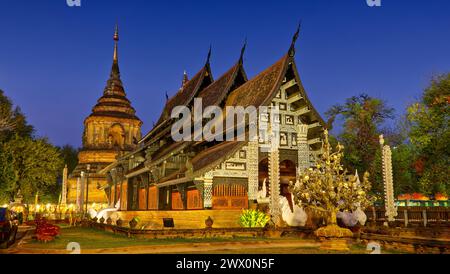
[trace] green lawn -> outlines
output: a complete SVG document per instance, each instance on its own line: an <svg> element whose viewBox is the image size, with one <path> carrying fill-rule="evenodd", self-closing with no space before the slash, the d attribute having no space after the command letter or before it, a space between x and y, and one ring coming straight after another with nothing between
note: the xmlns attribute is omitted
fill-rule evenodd
<svg viewBox="0 0 450 274"><path fill-rule="evenodd" d="M312 240L303 240L296 238L252 238L248 237L224 238L185 239L178 238L176 239L151 239L129 238L125 236L88 228L73 227L61 226L61 235L51 242L47 243L42 243L35 240L30 240L21 245L21 248L37 250L66 250L67 244L71 242L76 242L80 244L81 248L85 250L94 249L122 248L143 246L162 245L173 245L191 243L204 243L225 242L229 243L236 242L243 242L268 241L268 246L263 248L249 245L244 245L242 248L230 250L218 248L212 251L207 251L208 254L220 253L239 254L316 254L339 253L337 252L329 252L321 250L317 247L310 247ZM299 247L284 247L280 248L270 247L269 239L271 243L293 242L299 243ZM353 254L367 254L366 247L361 245L353 245L348 253ZM189 252L192 253L206 253L200 247L197 252ZM388 250L383 250L383 253L401 253ZM303 241L305 242L305 246L301 247Z"/></svg>
<svg viewBox="0 0 450 274"><path fill-rule="evenodd" d="M87 249L116 248L134 246L157 245L164 245L188 243L222 242L237 242L250 241L267 240L267 238L253 238L247 237L225 238L184 239L180 238L172 239L151 239L129 238L123 235L115 234L108 232L87 228L82 228L78 227L66 228L62 227L60 236L53 241L48 243L43 243L33 240L25 244L23 247L27 248L46 249L65 249L68 243L73 242L79 243L82 248ZM290 239L274 239L280 241L284 240L287 241Z"/></svg>
<svg viewBox="0 0 450 274"><path fill-rule="evenodd" d="M342 254L342 252L334 251L325 251L315 247L287 247L285 248L245 248L237 250L222 250L208 251L208 254ZM359 245L354 245L350 247L350 251L346 252L346 254L367 254L370 252L367 251L365 246ZM402 252L393 250L382 250L382 254L406 254L406 252ZM202 254L202 252L191 252L191 254Z"/></svg>

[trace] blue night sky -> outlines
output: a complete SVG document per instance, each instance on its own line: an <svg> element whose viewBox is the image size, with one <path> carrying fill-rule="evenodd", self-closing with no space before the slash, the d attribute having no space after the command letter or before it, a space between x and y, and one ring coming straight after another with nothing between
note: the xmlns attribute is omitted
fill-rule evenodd
<svg viewBox="0 0 450 274"><path fill-rule="evenodd" d="M287 50L299 19L303 20L302 32L297 45L297 62L303 83L313 103L322 115L333 104L342 102L348 97L364 92L385 99L401 115L407 105L418 97L433 75L450 71L450 0L382 0L383 7L369 8L365 0L223 1L206 1L82 0L82 8L69 8L64 0L0 0L0 87L20 107L37 130L37 135L47 137L56 145L71 144L80 147L83 121L102 94L112 63L114 25L118 20L120 27L119 57L122 77L128 96L144 124L143 135L158 118L165 101L165 91L174 94L179 88L184 68L191 77L203 66L210 43L213 47L212 62L213 75L216 79L237 61L244 38L249 38L244 66L250 78L277 61Z"/></svg>

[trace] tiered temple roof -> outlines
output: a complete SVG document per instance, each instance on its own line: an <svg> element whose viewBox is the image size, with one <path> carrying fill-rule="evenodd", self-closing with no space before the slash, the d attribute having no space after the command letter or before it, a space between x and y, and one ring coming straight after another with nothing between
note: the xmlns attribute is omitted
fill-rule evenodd
<svg viewBox="0 0 450 274"><path fill-rule="evenodd" d="M165 127L171 119L171 113L174 107L179 106L188 106L192 102L194 97L202 90L209 85L214 82L210 66L210 60L211 50L209 51L207 60L205 64L200 71L198 71L192 79L189 81L186 72L183 77L182 86L178 92L173 96L167 100L159 119L153 128L140 142L144 142L150 138L150 137L154 137L158 129L165 128Z"/></svg>
<svg viewBox="0 0 450 274"><path fill-rule="evenodd" d="M155 143L164 138L170 141L164 144L147 156L146 167L159 165L170 157L186 151L196 152L188 158L186 165L182 165L176 170L172 170L163 177L158 179L156 183L163 183L170 180L178 180L187 174L198 175L214 168L221 163L230 158L248 143L238 141L210 142L203 141L197 142L170 142L171 110L176 106L191 106L194 98L203 98L203 108L215 105L224 108L228 106L240 106L244 107L253 106L257 108L261 106L270 106L272 101L283 86L292 81L298 88L302 102L298 110L308 109L300 115L307 117L308 124L317 123L321 128L325 127L325 123L308 98L297 71L295 63L295 43L298 37L297 31L288 52L272 65L248 81L243 65L243 54L245 47L243 48L239 61L214 82L212 77L209 63L209 59L203 68L189 81L183 81L183 86L173 97L168 100L156 125L140 142L141 146L146 146L150 143ZM310 130L307 138L318 138L320 131Z"/></svg>

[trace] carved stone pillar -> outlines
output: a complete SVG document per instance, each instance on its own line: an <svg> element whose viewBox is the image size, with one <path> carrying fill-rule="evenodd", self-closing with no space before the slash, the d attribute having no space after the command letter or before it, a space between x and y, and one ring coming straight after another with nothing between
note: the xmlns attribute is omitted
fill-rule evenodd
<svg viewBox="0 0 450 274"><path fill-rule="evenodd" d="M248 183L248 199L251 200L255 200L257 199L258 187L259 183L258 178L258 165L259 145L257 137L256 139L251 141L248 143L247 152L247 161Z"/></svg>
<svg viewBox="0 0 450 274"><path fill-rule="evenodd" d="M298 158L298 173L302 173L306 169L310 167L310 163L309 154L310 153L309 148L307 137L308 131L308 126L306 125L297 125L296 129L297 135Z"/></svg>
<svg viewBox="0 0 450 274"><path fill-rule="evenodd" d="M213 184L213 177L211 173L207 173L204 177L203 196L204 208L212 208Z"/></svg>
<svg viewBox="0 0 450 274"><path fill-rule="evenodd" d="M66 205L67 201L67 189L68 173L68 169L66 164L63 170L62 187L61 200L61 204Z"/></svg>
<svg viewBox="0 0 450 274"><path fill-rule="evenodd" d="M77 178L77 205L79 210L82 211L83 211L84 205L85 195L85 191L86 185L85 187L86 181L86 177L84 173L85 172L81 172L81 177Z"/></svg>
<svg viewBox="0 0 450 274"><path fill-rule="evenodd" d="M279 158L279 150L278 148L279 140L273 140L280 137L276 134L273 134L270 141L271 145L271 148L269 152L269 171L270 193L270 204L269 202L270 210L270 214L276 227L281 225L281 215L280 202L279 204L280 198L280 181Z"/></svg>
<svg viewBox="0 0 450 274"><path fill-rule="evenodd" d="M380 144L382 147L382 158L383 172L383 176L385 195L385 202L386 216L389 222L395 221L395 217L398 215L397 208L395 205L394 189L393 184L392 161L392 153L390 148L388 145L384 145L384 138L382 134L380 137Z"/></svg>

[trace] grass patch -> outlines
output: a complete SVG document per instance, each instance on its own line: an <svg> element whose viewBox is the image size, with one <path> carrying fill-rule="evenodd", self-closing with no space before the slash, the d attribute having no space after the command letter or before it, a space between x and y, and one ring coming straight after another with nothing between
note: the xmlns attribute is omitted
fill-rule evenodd
<svg viewBox="0 0 450 274"><path fill-rule="evenodd" d="M254 242L258 241L283 242L288 242L293 241L299 242L304 241L311 244L311 240L295 238L265 238L259 237L255 238L251 237L217 238L195 238L153 239L129 238L123 235L89 228L61 226L61 235L51 242L47 243L43 243L33 240L23 244L22 248L41 250L66 250L67 244L71 242L76 242L80 244L81 248L86 250L93 249L102 249L131 247L161 245L173 245L191 243L191 244L202 243L227 242ZM319 248L306 245L302 247L285 247L281 248L269 247L265 248L248 246L239 249L207 251L208 254L330 254L341 253L320 250ZM346 252L348 254L368 254L366 246L356 244L351 246L350 251ZM401 254L406 252L395 250L386 250L382 249L382 254ZM193 253L202 254L200 251Z"/></svg>
<svg viewBox="0 0 450 274"><path fill-rule="evenodd" d="M226 242L237 242L267 240L267 238L237 237L233 238L218 238L188 239L184 238L164 239L152 239L130 238L123 235L88 228L74 227L61 228L61 235L51 242L47 243L43 243L33 240L23 245L24 248L41 249L65 249L68 243L73 242L78 242L83 249L93 249L114 248L135 246L156 245L164 245L188 243ZM279 239L287 241L290 239Z"/></svg>

